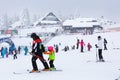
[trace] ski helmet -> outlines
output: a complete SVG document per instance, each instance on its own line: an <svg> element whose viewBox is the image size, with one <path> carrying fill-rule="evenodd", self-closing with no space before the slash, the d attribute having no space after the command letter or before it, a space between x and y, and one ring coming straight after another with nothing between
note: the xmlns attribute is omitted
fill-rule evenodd
<svg viewBox="0 0 120 80"><path fill-rule="evenodd" d="M36 33L32 33L31 35L31 39L32 38L36 36Z"/></svg>
<svg viewBox="0 0 120 80"><path fill-rule="evenodd" d="M53 46L48 46L48 50L51 50L49 51L53 50Z"/></svg>
<svg viewBox="0 0 120 80"><path fill-rule="evenodd" d="M102 38L100 37L102 36L98 36L98 39Z"/></svg>

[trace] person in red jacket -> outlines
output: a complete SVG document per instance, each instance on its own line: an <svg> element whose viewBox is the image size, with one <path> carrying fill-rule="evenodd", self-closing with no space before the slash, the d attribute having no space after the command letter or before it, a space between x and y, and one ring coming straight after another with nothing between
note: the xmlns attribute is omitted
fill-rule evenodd
<svg viewBox="0 0 120 80"><path fill-rule="evenodd" d="M84 47L85 43L84 43L83 39L81 39L80 44L81 48L81 52L83 52Z"/></svg>
<svg viewBox="0 0 120 80"><path fill-rule="evenodd" d="M89 44L88 42L87 47L88 50L89 52L92 47L90 43Z"/></svg>
<svg viewBox="0 0 120 80"><path fill-rule="evenodd" d="M38 72L38 68L36 62L37 59L39 58L42 63L44 67L43 71L44 70L49 70L49 67L46 61L43 56L43 52L45 51L44 47L42 43L42 40L39 38L40 37L35 34L37 33L33 33L32 32L31 37L33 40L32 47L32 51L30 53L32 56L32 60L31 58L33 69L34 70L30 71L30 73L34 72Z"/></svg>

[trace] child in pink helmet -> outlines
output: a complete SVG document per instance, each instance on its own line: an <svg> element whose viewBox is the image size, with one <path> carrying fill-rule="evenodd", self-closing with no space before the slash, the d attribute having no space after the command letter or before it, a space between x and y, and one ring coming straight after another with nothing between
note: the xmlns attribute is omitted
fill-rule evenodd
<svg viewBox="0 0 120 80"><path fill-rule="evenodd" d="M55 56L55 52L53 46L48 46L48 51L46 52L44 52L44 54L48 54L49 56L48 61L49 59L50 70L56 70L56 69L54 65Z"/></svg>

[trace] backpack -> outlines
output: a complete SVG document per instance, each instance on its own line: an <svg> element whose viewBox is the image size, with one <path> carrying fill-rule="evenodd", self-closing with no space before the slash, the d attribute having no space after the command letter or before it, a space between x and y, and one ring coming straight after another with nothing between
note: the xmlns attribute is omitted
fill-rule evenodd
<svg viewBox="0 0 120 80"><path fill-rule="evenodd" d="M39 47L41 51L42 49L42 52L45 52L45 48L43 44L41 43L39 43Z"/></svg>

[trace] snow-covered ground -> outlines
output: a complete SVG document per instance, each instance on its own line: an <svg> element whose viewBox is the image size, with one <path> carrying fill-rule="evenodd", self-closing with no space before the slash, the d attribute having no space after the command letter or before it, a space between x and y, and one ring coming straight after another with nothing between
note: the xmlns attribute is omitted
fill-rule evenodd
<svg viewBox="0 0 120 80"><path fill-rule="evenodd" d="M56 55L55 65L57 69L61 69L64 71L48 72L34 73L29 74L26 70L28 69L32 70L31 59L31 55L24 56L24 52L22 52L19 56L18 54L18 59L15 60L14 61L12 56L9 56L9 58L0 59L0 79L3 80L113 80L120 76L120 71L118 70L120 67L120 49L116 49L116 48L120 48L120 43L119 45L120 36L119 38L120 32L114 32L109 33L100 33L92 35L86 35L84 36L79 34L73 35L60 35L55 37L49 41L46 45L46 46L51 45L62 43L59 46L59 51ZM106 62L105 63L99 62L96 63L96 50L94 45L97 43L97 36L100 35L108 40L108 45L107 43L108 50L104 51L103 52L103 56ZM76 45L77 38L79 39L83 39L86 44L89 42L92 44L92 48L90 52L88 52L86 47L85 45L84 52L85 53L80 53L80 49L78 49L72 50L71 47L72 45ZM12 38L16 45L22 44L21 43L20 38L16 39ZM70 48L70 50L66 52L62 51L62 50L67 44ZM40 61L38 59L37 62L39 69L42 69L43 67ZM29 43L27 42L31 40L28 37L27 40L22 39L24 43L28 43L29 46ZM21 73L23 74L16 75L12 73L15 72ZM44 56L47 61L48 56L49 55L44 55Z"/></svg>

